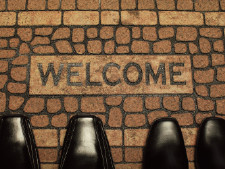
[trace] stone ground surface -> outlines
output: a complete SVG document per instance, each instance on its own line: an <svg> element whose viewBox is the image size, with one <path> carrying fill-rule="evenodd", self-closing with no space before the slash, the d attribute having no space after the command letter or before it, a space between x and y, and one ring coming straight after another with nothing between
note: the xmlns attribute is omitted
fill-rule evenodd
<svg viewBox="0 0 225 169"><path fill-rule="evenodd" d="M0 114L24 114L30 118L43 169L56 169L60 158L60 152L69 119L75 114L92 114L101 118L104 124L109 141L116 169L141 169L142 152L150 126L155 119L162 117L173 117L177 119L182 129L189 161L189 168L194 169L194 150L197 130L202 120L207 117L214 116L225 118L225 65L224 48L225 0L120 0L0 0ZM124 87L124 91L108 88L109 91L115 90L113 94L107 94L104 87L98 87L99 93L91 94L82 93L69 95L65 94L65 90L71 89L64 85L59 86L61 93L57 91L51 94L43 94L40 86L32 89L37 83L29 79L39 76L37 72L31 73L34 57L45 58L59 55L66 56L73 60L75 56L79 58L92 55L98 57L99 62L107 56L122 56L117 61L118 65L123 63L123 58L132 57L128 62L133 62L135 55L139 55L138 60L142 61L141 56L155 55L156 60L171 55L175 56L175 61L180 62L179 56L184 55L189 58L189 62L184 62L185 66L189 66L187 71L191 72L190 77L184 76L191 84L181 93L171 88L167 89L165 93L160 93L161 89L156 84L156 91L147 93L143 91L136 92L138 85L142 88L145 84L146 77L132 89ZM126 73L130 84L137 82L141 71L127 69ZM179 82L183 79L176 79L179 74L179 70L175 70L174 80ZM116 75L108 80L115 82L118 79ZM163 78L161 74L157 83L162 84ZM171 82L171 77L166 76L166 83ZM102 80L98 76L93 81ZM178 89L181 85L172 85ZM121 77L121 84L126 84ZM93 86L89 91L96 91ZM47 93L50 88L47 83ZM56 60L54 64L60 64ZM153 68L156 74L157 69Z"/></svg>

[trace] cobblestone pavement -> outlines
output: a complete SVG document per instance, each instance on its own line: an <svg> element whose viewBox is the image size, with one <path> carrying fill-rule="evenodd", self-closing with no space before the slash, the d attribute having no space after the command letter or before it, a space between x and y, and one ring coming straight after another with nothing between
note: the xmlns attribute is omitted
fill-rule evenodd
<svg viewBox="0 0 225 169"><path fill-rule="evenodd" d="M68 122L71 116L78 114L92 114L101 118L104 124L109 141L116 169L141 169L142 154L149 128L155 119L162 117L173 117L177 119L182 129L189 161L189 168L194 169L194 149L197 129L204 118L214 116L225 118L225 63L224 50L225 0L163 0L6 0L0 0L0 114L23 114L29 117L31 121L43 169L56 169L60 156L60 152Z"/></svg>

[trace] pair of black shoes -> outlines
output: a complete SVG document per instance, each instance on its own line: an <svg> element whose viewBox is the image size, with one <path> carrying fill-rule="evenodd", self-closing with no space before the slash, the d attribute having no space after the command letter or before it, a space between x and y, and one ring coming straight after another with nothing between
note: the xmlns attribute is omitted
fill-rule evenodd
<svg viewBox="0 0 225 169"><path fill-rule="evenodd" d="M103 128L103 125L100 119L94 116L74 116L70 121L64 142L61 159L59 167L61 169L114 169L113 161L111 155L109 144ZM19 115L13 116L3 116L0 121L0 169L40 169L40 163L37 151L33 134L31 128L30 123L27 117Z"/></svg>
<svg viewBox="0 0 225 169"><path fill-rule="evenodd" d="M94 116L75 116L70 121L64 142L59 168L62 169L114 169L114 167L109 145L100 119ZM188 169L188 162L182 134L178 123L175 119L169 118L165 118L156 121L152 126L147 142L144 153L143 165L143 169ZM40 164L30 124L28 118L21 116L3 116L0 121L0 169L40 169ZM202 124L199 130L196 151L196 165L197 169L225 169L225 120L218 118L207 118Z"/></svg>
<svg viewBox="0 0 225 169"><path fill-rule="evenodd" d="M152 126L147 142L144 152L143 169L188 169L188 161L182 135L181 130L178 123L175 119L169 118L164 118L156 121ZM199 129L197 140L195 155L195 159L196 169L225 169L225 120L218 118L211 118L204 119Z"/></svg>

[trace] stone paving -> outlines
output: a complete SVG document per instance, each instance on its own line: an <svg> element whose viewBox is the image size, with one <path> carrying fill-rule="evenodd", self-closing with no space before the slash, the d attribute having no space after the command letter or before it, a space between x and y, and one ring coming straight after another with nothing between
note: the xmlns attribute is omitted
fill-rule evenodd
<svg viewBox="0 0 225 169"><path fill-rule="evenodd" d="M162 117L173 117L177 119L182 129L189 161L189 168L194 169L194 149L197 130L202 120L207 117L214 116L225 118L225 61L224 52L225 0L104 0L0 0L0 114L24 114L30 118L43 169L57 169L60 156L60 152L69 119L75 114L92 114L101 118L104 124L109 141L116 169L141 169L142 152L150 126L155 119Z"/></svg>

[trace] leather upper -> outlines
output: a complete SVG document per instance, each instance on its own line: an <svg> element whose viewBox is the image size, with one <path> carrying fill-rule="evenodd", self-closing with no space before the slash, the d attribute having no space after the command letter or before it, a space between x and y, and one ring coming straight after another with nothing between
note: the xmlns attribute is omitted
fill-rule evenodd
<svg viewBox="0 0 225 169"><path fill-rule="evenodd" d="M3 169L38 169L40 168L39 164L39 160L37 152L33 135L29 121L26 117L18 115L13 115L15 116L3 116L0 120L0 168Z"/></svg>
<svg viewBox="0 0 225 169"><path fill-rule="evenodd" d="M196 147L196 165L197 169L225 169L225 120L224 120L220 118L212 118L212 117L204 120L201 125L199 129L199 130Z"/></svg>
<svg viewBox="0 0 225 169"><path fill-rule="evenodd" d="M178 123L175 119L171 118L164 118L154 122L151 128L151 130L147 140L146 146L144 150L143 163L143 169L188 169L188 161L181 131Z"/></svg>
<svg viewBox="0 0 225 169"><path fill-rule="evenodd" d="M65 138L62 153L59 169L114 169L113 161L111 155L110 149L106 135L104 131L102 123L100 119L94 116L74 116L70 121Z"/></svg>

